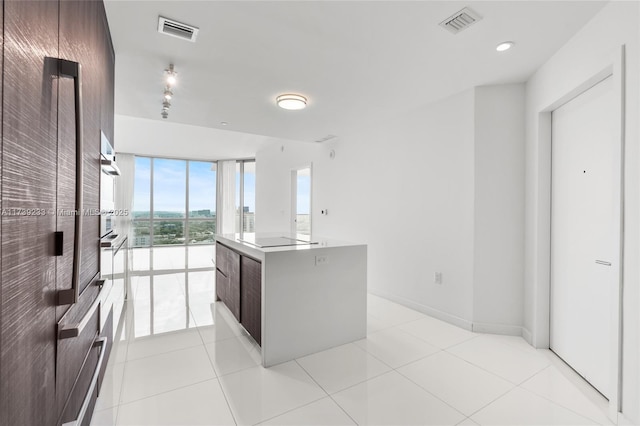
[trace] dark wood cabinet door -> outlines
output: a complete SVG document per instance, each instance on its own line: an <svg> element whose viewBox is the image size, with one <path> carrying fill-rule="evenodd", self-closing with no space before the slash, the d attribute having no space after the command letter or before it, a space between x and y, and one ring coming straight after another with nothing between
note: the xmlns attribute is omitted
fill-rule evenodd
<svg viewBox="0 0 640 426"><path fill-rule="evenodd" d="M58 57L58 1L5 1L4 6L4 38L2 168L2 209L16 214L3 214L1 240L2 269L0 315L0 425L50 425L55 423L55 374L56 316L55 259L53 251L53 237L56 225L57 95L58 90L57 63L46 59Z"/></svg>
<svg viewBox="0 0 640 426"><path fill-rule="evenodd" d="M216 272L216 280L215 284L216 292L216 296L217 300L223 301L227 300L227 292L228 282L226 276L223 275L221 271L217 269Z"/></svg>
<svg viewBox="0 0 640 426"><path fill-rule="evenodd" d="M99 3L99 13L102 17L101 22L100 42L102 47L101 53L102 67L101 65L102 77L101 112L101 129L115 150L116 142L114 139L114 96L115 74L115 55L107 19L103 4Z"/></svg>
<svg viewBox="0 0 640 426"><path fill-rule="evenodd" d="M57 366L58 370L57 375L56 394L59 424L70 422L76 419L89 388L90 383L98 361L97 355L99 351L92 349L99 330L99 308L89 314L89 322L79 336L58 341L57 353L58 361ZM70 314L70 317L64 316L58 327L68 324L78 323L79 319ZM70 310L69 314L74 313Z"/></svg>
<svg viewBox="0 0 640 426"><path fill-rule="evenodd" d="M217 290L218 297L222 300L239 322L240 320L240 255L233 250L217 242L216 247L216 266L218 273L224 275L224 287L219 291Z"/></svg>
<svg viewBox="0 0 640 426"><path fill-rule="evenodd" d="M82 70L83 115L84 179L83 183L84 209L88 214L83 215L82 258L80 273L80 291L86 288L99 270L99 258L100 216L95 213L99 208L100 156L101 109L103 52L100 35L103 29L101 12L102 2L90 0L66 0L60 2L60 30L59 34L60 58L80 63ZM67 96L66 92L60 96Z"/></svg>
<svg viewBox="0 0 640 426"><path fill-rule="evenodd" d="M227 298L227 292L226 290L228 286L226 273L224 272L225 264L226 247L223 246L217 242L216 247L216 280L215 284L216 292L216 299L224 302Z"/></svg>
<svg viewBox="0 0 640 426"><path fill-rule="evenodd" d="M241 261L241 281L240 285L241 293L241 323L247 331L260 346L261 344L261 263L249 257L242 256Z"/></svg>
<svg viewBox="0 0 640 426"><path fill-rule="evenodd" d="M61 322L74 323L84 318L93 302L98 296L99 289L96 285L99 271L99 240L100 234L99 199L102 102L104 75L103 68L106 62L104 48L104 10L101 1L85 0L66 0L60 2L59 58L80 63L82 73L83 119L83 188L82 243L79 288L80 296L76 304L68 308ZM73 420L85 396L87 388L78 387L78 380L89 380L97 362L96 352L92 347L98 327L92 322L86 333L75 338L58 341L56 384L57 419L61 422ZM59 153L64 156L69 155L75 158L75 110L72 81L64 78L61 82L59 94L60 113L59 118ZM61 158L58 176L59 204L75 204L75 169L75 163ZM68 265L66 263L57 270L65 279L59 283L59 288L69 288L70 281L66 279ZM67 188L67 180L74 185ZM65 258L59 258L63 264Z"/></svg>

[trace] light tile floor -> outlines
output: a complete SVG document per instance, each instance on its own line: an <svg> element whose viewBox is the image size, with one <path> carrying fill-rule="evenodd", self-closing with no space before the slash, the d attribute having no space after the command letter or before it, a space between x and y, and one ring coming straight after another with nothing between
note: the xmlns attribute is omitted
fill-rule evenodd
<svg viewBox="0 0 640 426"><path fill-rule="evenodd" d="M114 347L91 425L354 425L534 425L611 424L606 415L606 401L548 350L535 350L519 337L472 333L373 295L368 298L369 334L367 339L327 350L267 369L261 368L259 349L223 306L213 300L213 272L181 273L134 278L121 338Z"/></svg>

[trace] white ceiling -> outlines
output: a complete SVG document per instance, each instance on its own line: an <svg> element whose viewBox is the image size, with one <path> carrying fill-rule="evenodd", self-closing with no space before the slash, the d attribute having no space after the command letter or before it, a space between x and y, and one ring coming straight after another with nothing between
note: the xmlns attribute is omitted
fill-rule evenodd
<svg viewBox="0 0 640 426"><path fill-rule="evenodd" d="M477 85L523 82L556 51L604 5L603 1L300 1L107 1L105 5L116 51L116 114L160 120L164 68L174 62L179 79L168 121L294 140L315 141L330 134L341 136L359 127L390 119L439 99ZM199 27L197 43L191 43L157 33L157 20L160 15ZM482 16L483 20L455 36L438 26L439 21L468 5ZM309 98L308 108L301 111L285 111L275 106L275 96L287 92L301 93ZM495 45L506 40L516 41L516 47L505 53L495 52Z"/></svg>

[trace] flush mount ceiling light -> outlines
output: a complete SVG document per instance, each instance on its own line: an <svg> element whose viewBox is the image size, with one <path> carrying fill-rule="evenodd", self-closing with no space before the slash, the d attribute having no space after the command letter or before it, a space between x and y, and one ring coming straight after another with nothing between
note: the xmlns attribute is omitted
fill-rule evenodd
<svg viewBox="0 0 640 426"><path fill-rule="evenodd" d="M291 110L296 110L305 109L307 102L307 98L301 95L295 94L282 94L276 98L276 102L278 106L284 109Z"/></svg>
<svg viewBox="0 0 640 426"><path fill-rule="evenodd" d="M508 50L513 47L515 43L510 41L506 41L501 43L496 46L496 50L499 52L507 51Z"/></svg>
<svg viewBox="0 0 640 426"><path fill-rule="evenodd" d="M171 105L170 102L173 96L173 87L177 81L176 78L177 74L174 68L174 64L170 64L168 68L165 71L165 89L164 87L161 115L163 119L168 119L168 112Z"/></svg>

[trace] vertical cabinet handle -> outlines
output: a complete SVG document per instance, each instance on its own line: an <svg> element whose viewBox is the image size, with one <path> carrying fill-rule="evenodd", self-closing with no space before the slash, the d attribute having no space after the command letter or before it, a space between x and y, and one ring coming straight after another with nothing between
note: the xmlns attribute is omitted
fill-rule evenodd
<svg viewBox="0 0 640 426"><path fill-rule="evenodd" d="M59 77L70 78L74 79L75 126L76 144L76 171L75 204L76 213L75 218L75 225L74 246L73 265L72 288L58 291L58 305L62 305L73 304L77 302L79 294L79 288L80 270L82 249L83 187L83 145L82 92L81 65L77 62L70 61L62 59L57 59Z"/></svg>

